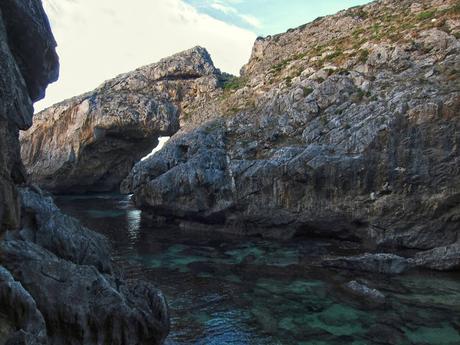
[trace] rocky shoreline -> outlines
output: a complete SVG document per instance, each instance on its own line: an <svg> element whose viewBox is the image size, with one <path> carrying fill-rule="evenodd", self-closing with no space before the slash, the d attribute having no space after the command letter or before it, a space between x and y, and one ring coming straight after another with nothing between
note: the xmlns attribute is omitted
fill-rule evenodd
<svg viewBox="0 0 460 345"><path fill-rule="evenodd" d="M374 253L407 250L418 251L411 264L442 270L458 270L460 214L460 173L459 168L460 106L458 57L460 53L458 4L454 1L427 1L415 3L408 1L392 1L378 2L341 12L279 35L257 39L250 62L242 70L242 74L209 106L210 112L218 108L214 121L202 116L202 109L191 115L194 119L170 140L160 152L136 164L121 186L122 191L134 194L135 203L146 212L193 230L202 227L214 228L224 232L279 238L312 237L345 239L360 242Z"/></svg>
<svg viewBox="0 0 460 345"><path fill-rule="evenodd" d="M199 46L108 81L94 91L62 102L36 115L32 126L33 102L43 97L47 85L57 79L59 66L53 37L40 1L4 0L0 5L0 216L0 335L4 344L162 344L170 330L169 311L164 295L153 284L125 279L113 266L107 239L82 226L77 220L62 213L45 191L77 193L120 190L130 195L149 221L172 223L190 231L221 231L225 233L282 239L319 238L357 242L362 255L325 257L311 264L332 269L397 275L411 269L459 270L460 266L460 41L460 11L455 0L378 1L326 17L279 35L257 39L250 61L243 67L239 78L220 72L205 49ZM349 281L342 289L382 304L386 297L362 281ZM162 150L140 162L156 145L160 136L172 136Z"/></svg>
<svg viewBox="0 0 460 345"><path fill-rule="evenodd" d="M4 240L0 244L0 261L4 269L1 282L4 288L0 290L3 305L10 319L19 321L20 330L12 335L12 339L21 338L52 344L84 344L101 343L124 344L162 344L169 331L169 314L165 298L159 290L150 284L138 281L125 281L112 265L110 250L107 239L100 235L81 226L77 220L61 213L50 198L29 189L20 189L20 195L22 200L24 227L19 231L7 233ZM27 306L27 312L23 313L21 305ZM32 330L21 326L31 324Z"/></svg>
<svg viewBox="0 0 460 345"><path fill-rule="evenodd" d="M459 81L460 23L457 2L450 0L424 0L415 4L411 1L379 1L340 12L278 35L257 39L250 61L241 69L241 77L233 77L219 72L204 48L197 47L108 81L94 92L63 102L40 113L32 129L21 136L23 158L32 180L53 191L110 190L120 188L123 193L133 193L136 204L157 221L171 222L190 230L207 228L230 233L278 238L313 237L343 239L362 243L364 251L397 253L403 249L421 252L412 259L417 265L438 269L457 269L460 218ZM135 146L137 137L149 139L152 147L161 133L173 136L161 151L135 164L126 178L127 171L148 149L138 149L139 157L125 157L121 148L127 142ZM139 106L162 101L169 115ZM78 128L68 146L60 144L74 128ZM44 155L43 146L51 147L51 154ZM88 178L89 171L94 172L94 178ZM133 132L133 126L144 133ZM147 103L138 101L147 97Z"/></svg>

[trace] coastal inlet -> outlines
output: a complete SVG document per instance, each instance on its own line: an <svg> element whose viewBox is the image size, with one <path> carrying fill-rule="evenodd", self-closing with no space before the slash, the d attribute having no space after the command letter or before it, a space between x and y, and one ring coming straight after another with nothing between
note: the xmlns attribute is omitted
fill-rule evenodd
<svg viewBox="0 0 460 345"><path fill-rule="evenodd" d="M397 276L330 270L309 265L322 255L336 255L353 254L358 250L354 243L302 239L284 242L255 238L239 238L207 233L186 233L177 228L147 225L142 218L142 212L134 207L129 197L115 194L89 195L57 196L56 201L63 211L77 218L85 225L107 236L113 242L115 263L124 269L128 278L144 278L157 284L166 295L171 308L172 328L166 343L170 345L195 344L256 344L261 345L320 344L324 345L347 344L415 344L452 345L460 343L460 274L418 271ZM352 290L355 285L369 288L368 293L359 294L359 290Z"/></svg>

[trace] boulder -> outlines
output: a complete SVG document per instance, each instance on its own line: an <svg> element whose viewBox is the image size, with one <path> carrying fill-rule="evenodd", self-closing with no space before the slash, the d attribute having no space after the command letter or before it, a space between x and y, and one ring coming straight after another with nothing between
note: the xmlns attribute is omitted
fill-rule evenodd
<svg viewBox="0 0 460 345"><path fill-rule="evenodd" d="M8 270L0 265L0 304L2 312L17 329L6 341L7 344L20 343L19 340L24 339L23 343L30 344L46 344L47 334L45 321L34 300L27 290L26 291L20 282L16 281Z"/></svg>
<svg viewBox="0 0 460 345"><path fill-rule="evenodd" d="M386 298L384 294L378 290L373 288L368 287L367 285L354 280L349 282L344 286L346 290L357 296L365 299L371 302L384 303Z"/></svg>
<svg viewBox="0 0 460 345"><path fill-rule="evenodd" d="M159 289L148 283L136 280L128 280L121 278L121 271L114 272L111 257L110 247L106 238L85 228L75 219L63 214L56 206L51 197L45 195L37 187L19 189L22 199L23 229L7 233L0 243L0 304L2 312L9 316L15 331L8 336L14 344L32 344L36 341L52 344L162 344L169 331L169 311L165 298Z"/></svg>
<svg viewBox="0 0 460 345"><path fill-rule="evenodd" d="M20 188L20 193L23 212L23 227L18 231L13 233L8 236L27 241L32 242L46 249L59 257L72 262L78 265L93 265L101 272L109 274L113 272L109 242L105 237L90 230L82 226L79 221L69 216L62 213L54 203L51 197L42 195L38 192L28 188Z"/></svg>

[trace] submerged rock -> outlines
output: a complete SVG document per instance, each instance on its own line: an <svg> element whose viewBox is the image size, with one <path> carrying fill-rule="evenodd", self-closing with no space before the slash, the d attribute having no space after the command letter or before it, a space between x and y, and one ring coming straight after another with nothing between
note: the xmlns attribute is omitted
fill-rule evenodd
<svg viewBox="0 0 460 345"><path fill-rule="evenodd" d="M341 257L327 258L323 259L322 264L325 267L329 267L366 272L388 274L399 274L409 269L409 264L407 259L397 255L384 253L372 254L368 254L370 253L357 256Z"/></svg>
<svg viewBox="0 0 460 345"><path fill-rule="evenodd" d="M158 143L158 136L172 136L179 128L180 118L192 102L195 107L206 100L218 87L222 74L215 68L207 51L199 46L150 65L143 67L108 81L92 92L64 101L49 108L36 115L31 129L21 134L21 156L32 181L50 191L67 193L71 192L108 191L118 190L121 181L129 172L135 163L152 151Z"/></svg>
<svg viewBox="0 0 460 345"><path fill-rule="evenodd" d="M360 297L367 299L372 302L382 303L385 302L385 295L377 289L371 288L364 284L354 280L345 284L345 288L352 293Z"/></svg>

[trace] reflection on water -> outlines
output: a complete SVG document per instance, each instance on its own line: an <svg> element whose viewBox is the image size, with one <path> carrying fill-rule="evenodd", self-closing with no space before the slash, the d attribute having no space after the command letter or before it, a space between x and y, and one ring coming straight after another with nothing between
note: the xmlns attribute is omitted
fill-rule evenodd
<svg viewBox="0 0 460 345"><path fill-rule="evenodd" d="M113 242L115 260L125 268L128 276L154 281L168 297L172 315L172 331L167 341L168 345L197 344L316 344L399 344L460 345L460 276L456 274L418 272L396 277L376 276L317 269L308 265L315 257L332 252L353 252L355 246L314 241L279 242L260 239L223 238L219 236L188 234L174 228L145 226L142 221L141 212L133 207L128 197L115 195L57 197L59 206L82 221L86 225L108 236ZM385 304L377 304L352 296L342 288L345 283L354 279L365 280L369 286L379 289L387 296Z"/></svg>
<svg viewBox="0 0 460 345"><path fill-rule="evenodd" d="M141 217L142 213L141 211L132 207L131 199L132 195L131 195L118 201L118 206L123 212L123 214L126 218L126 229L128 232L129 239L131 244L134 245L136 244L139 237L141 221Z"/></svg>

